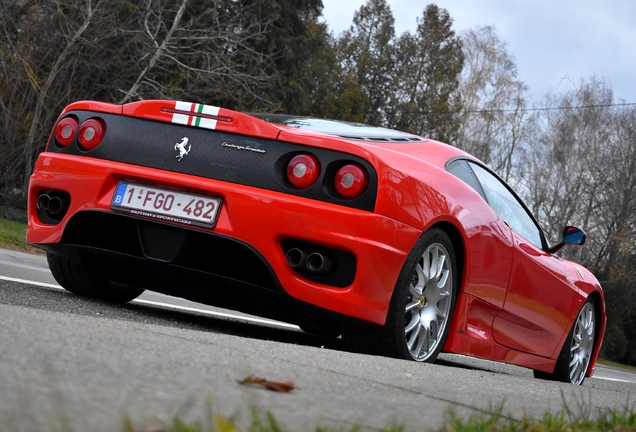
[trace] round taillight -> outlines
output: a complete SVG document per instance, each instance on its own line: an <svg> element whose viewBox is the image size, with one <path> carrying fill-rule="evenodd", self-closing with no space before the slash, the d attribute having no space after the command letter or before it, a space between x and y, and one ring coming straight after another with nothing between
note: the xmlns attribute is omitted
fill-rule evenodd
<svg viewBox="0 0 636 432"><path fill-rule="evenodd" d="M66 117L57 124L55 131L55 138L57 143L63 147L66 147L71 144L74 138L78 125L78 121L73 117Z"/></svg>
<svg viewBox="0 0 636 432"><path fill-rule="evenodd" d="M335 176L335 187L337 191L343 198L352 199L359 197L366 190L368 183L368 177L366 171L357 165L350 164L344 166L338 170Z"/></svg>
<svg viewBox="0 0 636 432"><path fill-rule="evenodd" d="M287 177L294 187L301 189L307 188L314 184L318 178L320 173L320 166L318 160L313 156L301 154L294 157L289 163L287 167Z"/></svg>
<svg viewBox="0 0 636 432"><path fill-rule="evenodd" d="M78 140L83 149L89 151L95 149L101 142L104 136L105 128L103 121L99 119L88 119L79 127Z"/></svg>

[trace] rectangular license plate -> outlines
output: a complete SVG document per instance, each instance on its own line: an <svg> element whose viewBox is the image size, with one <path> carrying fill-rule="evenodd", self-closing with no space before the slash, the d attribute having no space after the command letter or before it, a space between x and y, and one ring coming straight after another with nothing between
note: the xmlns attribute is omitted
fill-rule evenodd
<svg viewBox="0 0 636 432"><path fill-rule="evenodd" d="M111 204L112 209L128 212L132 214L150 217L158 219L205 227L214 227L222 202L221 198L215 198L197 194L128 182L120 181L117 186Z"/></svg>

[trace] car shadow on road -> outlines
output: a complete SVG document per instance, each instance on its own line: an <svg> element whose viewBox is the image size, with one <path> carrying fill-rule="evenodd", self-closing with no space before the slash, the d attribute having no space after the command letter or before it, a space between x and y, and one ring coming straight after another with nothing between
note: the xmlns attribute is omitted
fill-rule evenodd
<svg viewBox="0 0 636 432"><path fill-rule="evenodd" d="M239 318L216 317L194 311L182 311L160 306L136 303L114 304L96 299L83 297L58 289L25 285L0 280L0 303L15 305L32 308L94 317L104 319L116 319L198 331L222 333L244 337L332 349L342 350L342 341L338 338L327 338L306 333L302 331L267 324L255 323Z"/></svg>
<svg viewBox="0 0 636 432"><path fill-rule="evenodd" d="M154 305L133 302L125 304L115 304L96 299L82 297L60 289L33 286L0 280L0 303L50 311L95 317L99 319L115 319L154 325L198 331L220 333L242 337L330 349L340 351L345 351L341 338L328 338L307 333L300 330L262 323L253 323L241 318L211 316L203 312L174 310L167 306ZM498 366L471 360L462 356L442 355L435 363L440 365L471 370L478 370L492 373Z"/></svg>

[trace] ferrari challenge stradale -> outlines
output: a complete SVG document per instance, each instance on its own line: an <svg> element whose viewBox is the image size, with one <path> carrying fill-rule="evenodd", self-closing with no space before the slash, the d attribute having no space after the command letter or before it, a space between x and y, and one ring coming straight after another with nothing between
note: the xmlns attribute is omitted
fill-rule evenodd
<svg viewBox="0 0 636 432"><path fill-rule="evenodd" d="M297 324L304 331L330 337L342 337L344 347L352 351L432 363L441 352L462 354L532 368L536 377L581 384L594 370L604 332L606 321L603 290L591 272L554 254L565 244L583 245L586 233L568 225L559 244L551 244L530 212L511 188L482 162L455 147L410 134L358 124L283 115L247 114L203 104L158 100L116 105L90 101L75 102L63 110L35 167L29 189L27 242L45 250L53 276L69 292L113 302L128 302L148 290Z"/></svg>

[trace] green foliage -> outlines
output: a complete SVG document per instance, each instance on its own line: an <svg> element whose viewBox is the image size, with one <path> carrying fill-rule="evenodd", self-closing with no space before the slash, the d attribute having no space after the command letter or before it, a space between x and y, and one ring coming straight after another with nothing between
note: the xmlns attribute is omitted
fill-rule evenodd
<svg viewBox="0 0 636 432"><path fill-rule="evenodd" d="M452 20L446 10L430 5L424 10L415 34L405 33L396 39L394 28L394 17L386 0L370 0L356 12L352 27L336 39L323 36L325 43L322 53L312 65L316 84L311 95L310 114L316 116L355 121L402 130L451 142L455 142L459 128L459 112L462 107L458 89L463 60L461 41L452 30Z"/></svg>
<svg viewBox="0 0 636 432"><path fill-rule="evenodd" d="M273 78L271 85L265 89L266 94L264 98L277 104L277 110L287 113L307 114L306 95L310 89L312 72L311 67L312 62L320 53L323 41L318 33L311 31L322 11L322 0L239 0L244 24L265 23L266 31L262 37L247 42L247 47L264 56L271 56L272 61L262 64L263 73ZM261 111L264 107L256 103L240 105L239 109L250 111Z"/></svg>
<svg viewBox="0 0 636 432"><path fill-rule="evenodd" d="M364 113L364 122L373 125L388 125L387 112L392 104L392 86L395 75L395 44L394 18L386 0L370 0L355 13L353 25L350 30L344 33L336 43L338 62L342 65L343 79L353 80L359 87L367 101Z"/></svg>
<svg viewBox="0 0 636 432"><path fill-rule="evenodd" d="M12 221L19 222L27 224L26 197L16 190L12 191L7 191L4 193L0 193L0 217Z"/></svg>
<svg viewBox="0 0 636 432"><path fill-rule="evenodd" d="M314 84L307 96L307 102L308 114L315 117L357 122L364 122L364 113L368 110L369 100L364 94L360 85L353 77L344 74L343 66L339 60L335 41L327 32L327 25L318 23L314 23L309 27L313 37L323 41L320 53L311 63L311 80Z"/></svg>
<svg viewBox="0 0 636 432"><path fill-rule="evenodd" d="M415 35L403 34L398 42L398 55L395 68L401 73L395 78L395 86L398 90L397 107L392 127L435 138L445 142L456 143L459 124L458 114L462 107L459 91L459 79L464 63L461 40L452 29L452 19L446 10L430 4L424 10L421 18L417 20L418 25Z"/></svg>
<svg viewBox="0 0 636 432"><path fill-rule="evenodd" d="M613 323L607 327L601 353L603 358L613 361L618 361L622 360L626 352L628 343L626 336L618 324Z"/></svg>

